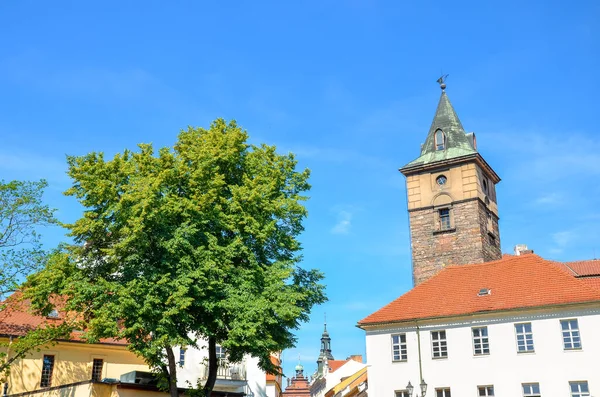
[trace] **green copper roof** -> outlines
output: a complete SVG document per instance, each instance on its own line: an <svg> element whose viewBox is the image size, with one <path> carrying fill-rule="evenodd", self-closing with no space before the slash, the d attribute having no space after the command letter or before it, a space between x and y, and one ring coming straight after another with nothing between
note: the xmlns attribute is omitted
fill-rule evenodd
<svg viewBox="0 0 600 397"><path fill-rule="evenodd" d="M477 153L472 142L473 137L469 138L464 129L446 93L443 89L435 115L425 142L422 146L421 153L419 157L401 168L408 168L456 158ZM445 148L442 150L436 150L435 141L435 134L437 130L442 130L445 136Z"/></svg>

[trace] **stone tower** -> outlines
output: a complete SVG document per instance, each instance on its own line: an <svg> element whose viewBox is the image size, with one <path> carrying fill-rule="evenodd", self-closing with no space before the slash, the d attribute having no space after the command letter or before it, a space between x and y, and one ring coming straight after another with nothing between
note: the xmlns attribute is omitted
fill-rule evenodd
<svg viewBox="0 0 600 397"><path fill-rule="evenodd" d="M428 279L447 265L458 265L496 260L502 258L498 222L499 218L496 197L496 185L501 179L478 152L474 133L466 133L446 94L444 81L440 79L442 91L435 115L419 157L399 170L406 176L407 196L411 239L413 282L415 286Z"/></svg>

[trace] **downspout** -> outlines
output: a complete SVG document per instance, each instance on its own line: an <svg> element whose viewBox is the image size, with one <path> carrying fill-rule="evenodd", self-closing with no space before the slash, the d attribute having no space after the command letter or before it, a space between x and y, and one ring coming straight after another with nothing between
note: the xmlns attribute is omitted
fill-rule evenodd
<svg viewBox="0 0 600 397"><path fill-rule="evenodd" d="M422 368L421 349L420 329L419 328L418 322L415 321L416 327L416 331L418 343L418 353L419 365L420 385L423 381Z"/></svg>

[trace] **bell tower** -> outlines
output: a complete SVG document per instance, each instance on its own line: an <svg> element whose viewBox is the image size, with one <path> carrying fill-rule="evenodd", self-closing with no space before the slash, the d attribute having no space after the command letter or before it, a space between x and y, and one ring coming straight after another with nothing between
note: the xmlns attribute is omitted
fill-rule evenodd
<svg viewBox="0 0 600 397"><path fill-rule="evenodd" d="M443 77L438 80L442 91L435 115L419 157L399 169L406 177L407 196L411 239L413 282L415 286L427 280L447 265L456 265L485 262L500 259L501 254L496 195L496 185L501 179L478 152L475 133L466 133L446 93L446 86Z"/></svg>

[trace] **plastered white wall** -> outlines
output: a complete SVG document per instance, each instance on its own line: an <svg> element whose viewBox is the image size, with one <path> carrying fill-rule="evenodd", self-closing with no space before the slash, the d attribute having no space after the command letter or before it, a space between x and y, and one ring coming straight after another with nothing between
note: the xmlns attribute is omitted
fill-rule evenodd
<svg viewBox="0 0 600 397"><path fill-rule="evenodd" d="M477 397L477 385L493 385L497 396L522 396L521 383L539 383L542 396L570 396L569 381L580 381L587 380L592 396L600 396L600 307L566 311L545 311L513 313L509 315L490 315L458 319L451 321L431 321L420 324L421 352L423 378L428 385L427 396L435 396L435 388L450 387L453 396ZM366 348L368 368L369 394L378 397L394 397L394 390L403 390L409 381L418 389L419 379L418 343L415 323L374 330L368 330L366 334ZM577 318L582 339L582 350L564 351L560 319ZM517 353L514 323L532 322L535 353ZM471 330L472 326L488 326L490 355L474 356ZM448 344L448 359L432 359L431 331L445 330ZM407 338L408 360L404 362L392 362L391 334L406 333Z"/></svg>

